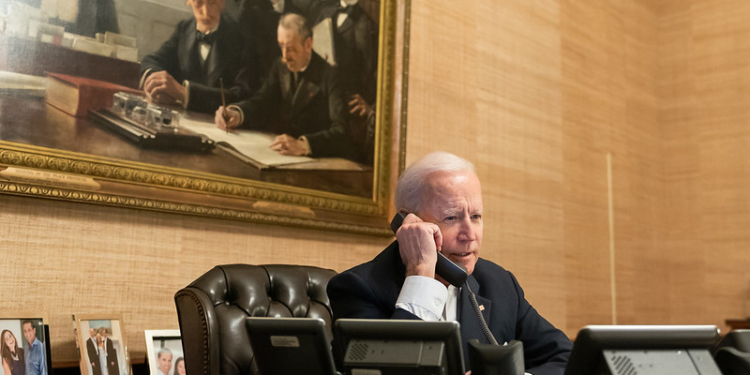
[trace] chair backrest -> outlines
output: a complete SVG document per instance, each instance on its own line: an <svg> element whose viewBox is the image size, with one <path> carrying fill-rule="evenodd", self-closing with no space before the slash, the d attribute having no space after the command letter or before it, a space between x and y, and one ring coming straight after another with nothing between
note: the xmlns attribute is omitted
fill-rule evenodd
<svg viewBox="0 0 750 375"><path fill-rule="evenodd" d="M252 265L236 264L215 267L175 294L175 299L182 338L187 375L244 375L257 373L248 335L245 326L245 318L250 316L295 317L322 318L326 323L326 333L330 342L332 335L332 312L326 292L327 283L337 273L332 270L309 266L287 265Z"/></svg>

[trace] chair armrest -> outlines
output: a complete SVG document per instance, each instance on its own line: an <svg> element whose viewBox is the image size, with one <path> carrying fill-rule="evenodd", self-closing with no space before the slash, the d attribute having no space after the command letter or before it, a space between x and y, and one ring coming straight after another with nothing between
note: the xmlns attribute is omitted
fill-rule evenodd
<svg viewBox="0 0 750 375"><path fill-rule="evenodd" d="M185 359L186 375L215 375L220 373L220 343L209 340L210 337L216 337L219 329L214 307L208 296L202 291L196 288L188 286L175 293L175 299Z"/></svg>

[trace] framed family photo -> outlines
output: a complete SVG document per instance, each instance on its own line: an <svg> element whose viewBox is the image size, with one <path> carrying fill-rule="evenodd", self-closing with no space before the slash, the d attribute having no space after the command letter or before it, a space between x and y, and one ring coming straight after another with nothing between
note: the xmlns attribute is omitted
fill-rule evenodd
<svg viewBox="0 0 750 375"><path fill-rule="evenodd" d="M0 0L0 193L318 229L388 236L389 207L394 181L403 163L408 59L409 0ZM221 25L234 23L245 44L234 44L233 49L248 48L256 56L250 73L257 75L255 88L235 97L225 78L221 86L221 100L214 97L198 107L200 90L159 107L161 121L169 113L169 122L152 123L151 108L160 97L147 91L153 62L161 59L166 47L180 42L184 26L198 21L191 8L200 2L221 7ZM291 13L302 16L311 29L312 62L321 61L330 83L319 85L312 76L316 69L309 69L298 85L282 74L296 77L279 46L277 30L281 18ZM252 127L222 134L214 123L216 107L261 98L278 76L281 87L293 91L277 100L291 100L291 107L276 103L270 93L263 107L279 107L276 121L265 115L246 120ZM138 118L126 110L120 122L100 113L115 110L114 103L88 104L83 86L112 85L146 95ZM296 156L285 154L286 148L273 145L289 133L304 145ZM212 66L219 47L214 40L202 66ZM284 121L299 114L293 128L284 128ZM311 130L321 117L330 128ZM208 83L205 92L218 92L219 83ZM200 86L185 79L180 86L187 89ZM185 146L190 135L200 147ZM145 129L133 121L146 121L151 128ZM171 131L152 129L170 123ZM180 65L195 57L178 57ZM186 38L191 42L196 38L191 30Z"/></svg>
<svg viewBox="0 0 750 375"><path fill-rule="evenodd" d="M145 330L145 336L148 362L150 371L150 375L186 375L185 364L185 359L183 351L181 335L179 330Z"/></svg>
<svg viewBox="0 0 750 375"><path fill-rule="evenodd" d="M122 327L122 318L118 315L103 315L94 314L90 315L73 315L74 328L80 359L80 370L82 375L131 375L132 373L127 352L127 346Z"/></svg>
<svg viewBox="0 0 750 375"><path fill-rule="evenodd" d="M0 375L46 375L51 373L51 365L48 327L44 323L45 317L34 314L19 314L0 315L0 353L2 353L2 365Z"/></svg>

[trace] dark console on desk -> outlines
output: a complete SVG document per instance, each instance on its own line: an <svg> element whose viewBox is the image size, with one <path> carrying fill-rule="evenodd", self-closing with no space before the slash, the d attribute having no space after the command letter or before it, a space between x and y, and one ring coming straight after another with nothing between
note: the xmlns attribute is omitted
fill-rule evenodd
<svg viewBox="0 0 750 375"><path fill-rule="evenodd" d="M604 374L619 375L629 374L648 375L722 375L712 357L710 351L720 338L717 326L587 326L580 331L575 341L574 348L565 372L566 375L600 375Z"/></svg>

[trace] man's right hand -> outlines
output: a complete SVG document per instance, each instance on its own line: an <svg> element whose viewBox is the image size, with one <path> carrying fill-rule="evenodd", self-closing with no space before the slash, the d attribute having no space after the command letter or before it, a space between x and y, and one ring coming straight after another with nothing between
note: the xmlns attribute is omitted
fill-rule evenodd
<svg viewBox="0 0 750 375"><path fill-rule="evenodd" d="M236 110L226 107L220 106L215 113L215 123L217 127L223 130L230 131L238 127L240 122L240 113Z"/></svg>
<svg viewBox="0 0 750 375"><path fill-rule="evenodd" d="M437 259L437 251L441 250L442 244L442 234L439 228L436 224L424 221L414 214L409 214L404 219L403 223L396 233L401 258L407 269L406 276L412 276L416 275L434 278Z"/></svg>
<svg viewBox="0 0 750 375"><path fill-rule="evenodd" d="M174 79L167 71L158 71L148 75L144 82L143 89L149 100L154 103L159 104L173 105L179 102L185 102L186 91L185 87Z"/></svg>

